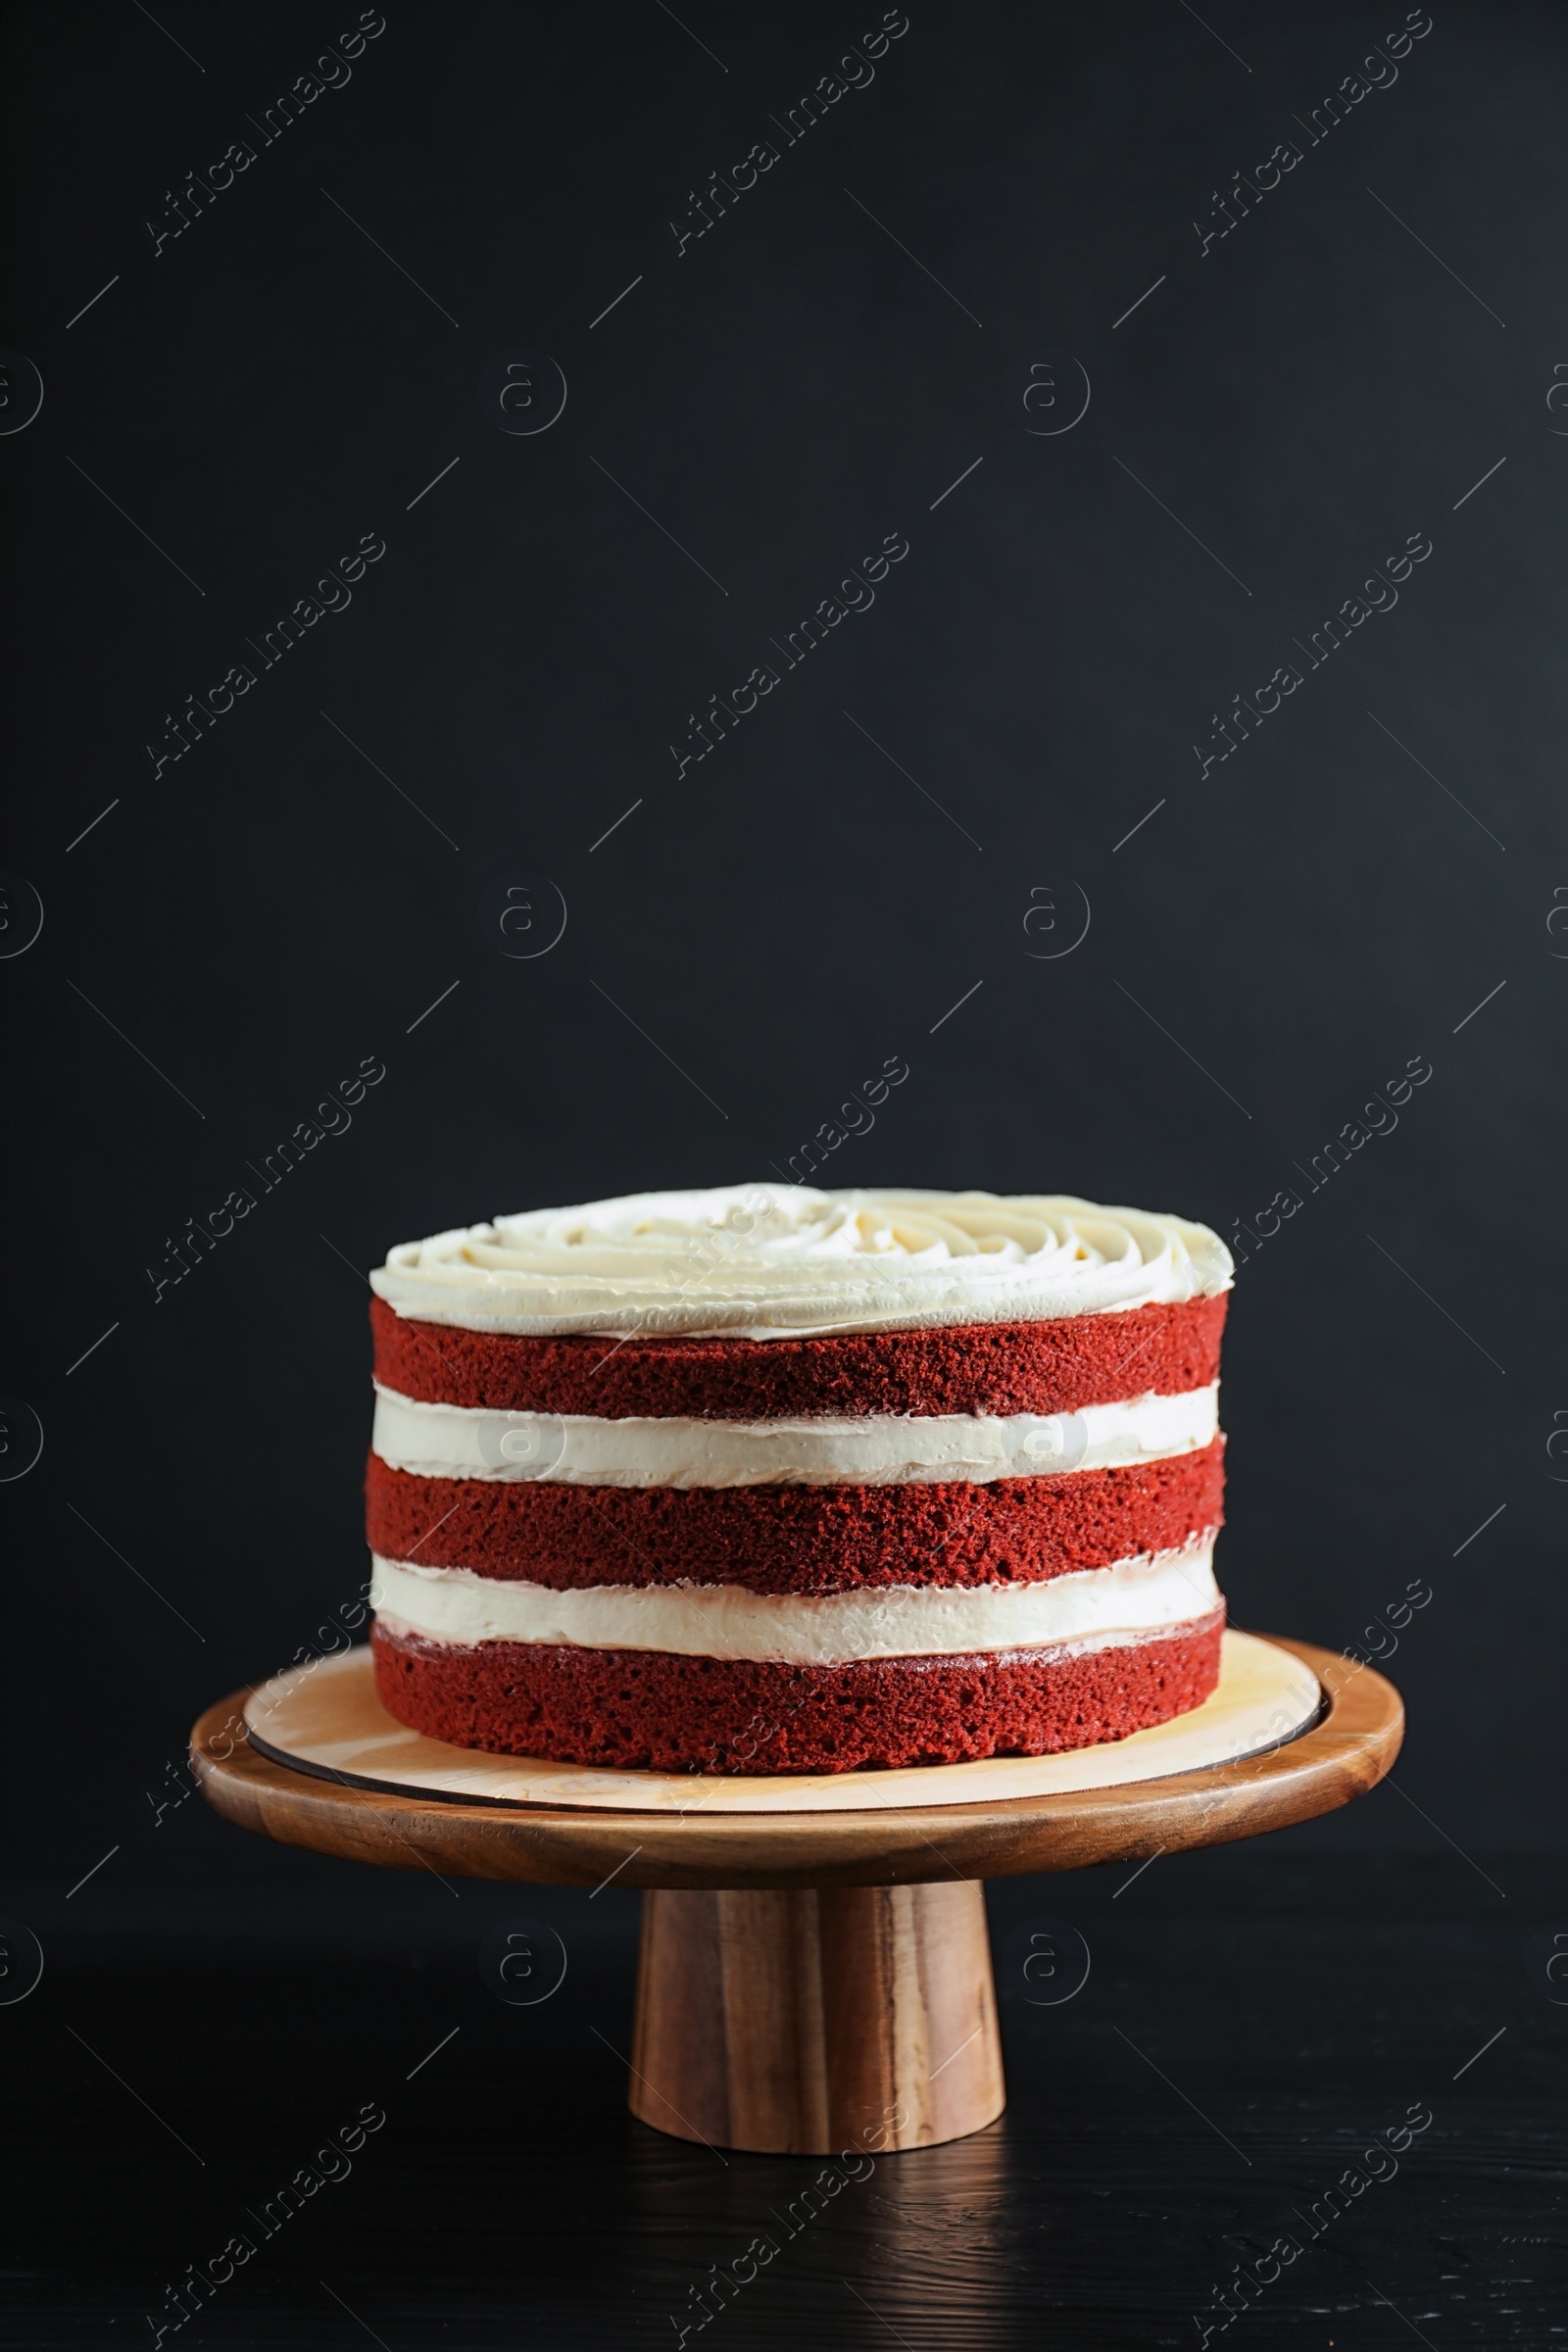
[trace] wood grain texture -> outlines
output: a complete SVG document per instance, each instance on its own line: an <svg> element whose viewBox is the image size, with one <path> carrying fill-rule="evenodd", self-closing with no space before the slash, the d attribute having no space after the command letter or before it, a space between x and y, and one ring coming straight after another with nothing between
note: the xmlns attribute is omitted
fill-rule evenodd
<svg viewBox="0 0 1568 2352"><path fill-rule="evenodd" d="M785 1891L651 1891L645 1898L629 2103L639 2119L675 2136L758 2152L842 2154L933 2145L977 2132L1002 2113L1004 2090L983 1895L977 1883Z"/></svg>
<svg viewBox="0 0 1568 2352"><path fill-rule="evenodd" d="M779 1889L911 1885L1074 1869L1250 1838L1345 1805L1377 1784L1399 1753L1404 1715L1398 1694L1383 1676L1312 1644L1267 1636L1308 1663L1326 1690L1325 1714L1314 1729L1280 1747L1225 1765L1121 1788L979 1804L862 1812L686 1817L442 1801L357 1788L292 1770L250 1746L240 1721L244 1690L221 1700L199 1720L192 1734L192 1766L211 1804L238 1826L282 1841L364 1862L494 1879L594 1886L613 1873L618 1885L678 1889Z"/></svg>

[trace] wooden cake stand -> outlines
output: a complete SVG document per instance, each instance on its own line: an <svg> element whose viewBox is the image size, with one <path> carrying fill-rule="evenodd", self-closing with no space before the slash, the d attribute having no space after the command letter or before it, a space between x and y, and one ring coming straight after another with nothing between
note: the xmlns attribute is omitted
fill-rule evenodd
<svg viewBox="0 0 1568 2352"><path fill-rule="evenodd" d="M1001 2114L1005 2094L981 1881L990 1877L1071 1870L1246 1838L1329 1811L1370 1789L1394 1764L1403 1733L1399 1695L1377 1672L1308 1643L1263 1637L1317 1676L1323 1702L1310 1728L1233 1761L1125 1785L965 1802L879 1802L852 1810L842 1775L822 1802L789 1810L672 1810L488 1800L357 1784L319 1763L302 1771L253 1742L244 1729L245 1690L218 1702L194 1726L191 1760L208 1800L232 1823L272 1838L358 1861L486 1878L594 1887L610 1880L646 1888L629 2101L640 2120L676 2136L748 2151L832 2153L856 2143L889 2150L937 2143L977 2132ZM958 1765L902 1777L922 1786L984 1768Z"/></svg>

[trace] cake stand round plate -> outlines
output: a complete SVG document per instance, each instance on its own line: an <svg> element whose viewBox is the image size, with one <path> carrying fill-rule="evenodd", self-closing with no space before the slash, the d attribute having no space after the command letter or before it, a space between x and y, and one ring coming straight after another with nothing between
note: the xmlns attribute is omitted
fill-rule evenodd
<svg viewBox="0 0 1568 2352"><path fill-rule="evenodd" d="M928 2145L983 2128L1005 2099L980 1880L1114 1863L1248 1838L1335 1809L1370 1789L1392 1767L1402 1740L1403 1706L1384 1677L1334 1652L1280 1637L1229 1636L1219 1699L1174 1724L1070 1756L793 1780L782 1811L777 1782L675 1781L665 1774L602 1774L475 1755L411 1735L378 1710L365 1650L219 1701L193 1727L192 1766L211 1804L233 1823L277 1840L380 1865L524 1882L655 1888L645 1905L629 2103L642 2120L678 2136L737 2148L792 2153ZM1255 1737L1216 1727L1218 1761L1194 1763L1193 1729L1245 1684ZM463 1776L494 1768L511 1783L506 1795L463 1793ZM386 1768L406 1740L424 1752L413 1787ZM1148 1757L1157 1777L1127 1777L1129 1754ZM1029 1766L1045 1785L1015 1793ZM295 1740L309 1763L283 1760Z"/></svg>
<svg viewBox="0 0 1568 2352"><path fill-rule="evenodd" d="M1288 1648L1230 1629L1223 1636L1219 1685L1204 1704L1130 1736L1055 1754L1000 1756L931 1767L765 1775L699 1773L581 1765L460 1746L413 1730L390 1714L379 1698L370 1652L364 1646L286 1671L251 1693L243 1710L248 1739L275 1761L343 1784L386 1791L505 1804L673 1815L839 1812L958 1805L1066 1792L1158 1779L1242 1758L1295 1737L1320 1715L1323 1691L1313 1670Z"/></svg>

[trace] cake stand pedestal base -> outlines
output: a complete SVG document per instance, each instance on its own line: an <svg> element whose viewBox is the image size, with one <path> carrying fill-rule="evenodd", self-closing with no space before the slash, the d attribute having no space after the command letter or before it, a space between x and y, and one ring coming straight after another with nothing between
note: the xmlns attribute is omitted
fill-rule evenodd
<svg viewBox="0 0 1568 2352"><path fill-rule="evenodd" d="M1275 1670L1310 1668L1322 1705L1305 1729L1298 1702L1271 1743L1224 1761L1140 1780L1021 1795L985 1793L997 1776L969 1766L866 1777L864 1809L846 1809L844 1781L796 1785L782 1810L671 1801L665 1776L622 1774L612 1802L478 1797L408 1779L408 1735L374 1701L368 1655L359 1650L323 1665L313 1686L314 1756L301 1764L247 1728L247 1692L233 1692L203 1715L192 1732L192 1767L211 1804L235 1824L282 1841L379 1866L595 1888L611 1880L646 1889L630 2100L637 2117L664 2132L720 2147L774 2153L904 2149L978 2132L1002 2112L1004 2092L981 1883L985 1878L1146 1861L1157 1854L1245 1838L1332 1810L1374 1787L1397 1756L1404 1719L1397 1692L1377 1672L1312 1645L1279 1637L1250 1637L1253 1649L1282 1653ZM417 1740L451 1773L529 1770ZM264 1704L259 1717L276 1733L283 1714ZM558 1767L533 1768L542 1790ZM739 1793L760 1803L765 1783Z"/></svg>
<svg viewBox="0 0 1568 2352"><path fill-rule="evenodd" d="M824 2154L931 2145L977 2132L1003 2112L1005 2094L982 1886L971 1880L929 1885L839 1887L799 1891L658 1890L645 1894L630 2093L632 2113L664 2132L717 2146L763 2152Z"/></svg>

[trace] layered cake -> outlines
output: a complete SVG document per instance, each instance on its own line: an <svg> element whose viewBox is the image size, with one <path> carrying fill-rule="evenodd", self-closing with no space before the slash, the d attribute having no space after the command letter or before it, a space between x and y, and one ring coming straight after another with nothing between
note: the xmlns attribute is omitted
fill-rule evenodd
<svg viewBox="0 0 1568 2352"><path fill-rule="evenodd" d="M1066 1198L753 1186L627 1198L509 1217L396 1248L371 1278L375 1408L367 1489L375 1671L382 1702L404 1724L464 1746L589 1764L732 1774L819 1773L1057 1751L1114 1740L1197 1707L1216 1687L1224 1610L1211 1566L1224 1480L1216 1380L1232 1260L1204 1226Z"/></svg>

